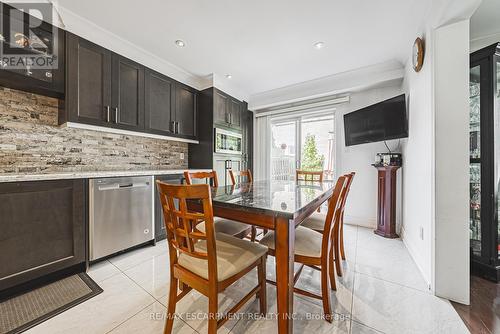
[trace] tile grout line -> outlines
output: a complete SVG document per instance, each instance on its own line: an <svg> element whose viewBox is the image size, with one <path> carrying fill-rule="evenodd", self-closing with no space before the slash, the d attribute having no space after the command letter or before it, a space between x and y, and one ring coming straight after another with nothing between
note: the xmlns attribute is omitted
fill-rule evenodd
<svg viewBox="0 0 500 334"><path fill-rule="evenodd" d="M409 286L396 282L381 278L373 276L369 274L363 273L358 271L354 271L358 274L362 275L375 279L389 283L397 285L401 287L407 288L420 293L432 296L434 296L434 295L426 291L425 291Z"/></svg>
<svg viewBox="0 0 500 334"><path fill-rule="evenodd" d="M154 301L150 304L135 314L128 318L126 320L119 324L110 331L106 333L108 333L115 329L122 324L129 320L136 315L141 312L148 307L152 305L157 302L158 303L162 306L166 308L164 304L161 301L146 290L138 283L133 279L130 277L122 270L110 261L107 261L110 263L120 271L123 275L129 279L136 285L144 291L154 299ZM145 260L131 267L126 269L127 270L131 269L145 262L155 258L155 257L160 255L156 255L151 258L147 260ZM195 332L199 333L180 317L179 317L178 319L185 324Z"/></svg>
<svg viewBox="0 0 500 334"><path fill-rule="evenodd" d="M149 304L143 308L142 308L137 312L132 315L123 321L118 324L110 330L106 332L106 334L110 333L123 324L135 316L140 313L144 310L152 305L156 302L156 300Z"/></svg>

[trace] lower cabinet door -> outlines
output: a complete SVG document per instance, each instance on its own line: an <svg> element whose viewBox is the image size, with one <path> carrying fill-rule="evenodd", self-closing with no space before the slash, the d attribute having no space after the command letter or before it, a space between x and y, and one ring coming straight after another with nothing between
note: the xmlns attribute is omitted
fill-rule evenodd
<svg viewBox="0 0 500 334"><path fill-rule="evenodd" d="M0 212L1 222L0 253L0 291L37 279L50 274L85 262L86 239L85 226L85 215L86 199L85 180L63 180L28 182L0 183Z"/></svg>
<svg viewBox="0 0 500 334"><path fill-rule="evenodd" d="M166 238L166 230L164 220L163 212L158 191L159 190L155 189L155 219L154 217L155 223L155 240L158 241L162 240ZM158 180L165 183L172 184L182 184L183 180L183 175L161 175L155 177L155 181Z"/></svg>

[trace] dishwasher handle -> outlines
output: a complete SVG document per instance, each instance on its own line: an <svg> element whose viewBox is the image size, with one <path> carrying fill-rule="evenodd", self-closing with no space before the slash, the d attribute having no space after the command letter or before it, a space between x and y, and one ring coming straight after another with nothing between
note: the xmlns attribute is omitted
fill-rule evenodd
<svg viewBox="0 0 500 334"><path fill-rule="evenodd" d="M114 190L121 189L134 188L138 188L149 187L150 183L151 182L141 182L139 183L130 183L122 184L116 183L108 185L99 186L98 189L100 191Z"/></svg>

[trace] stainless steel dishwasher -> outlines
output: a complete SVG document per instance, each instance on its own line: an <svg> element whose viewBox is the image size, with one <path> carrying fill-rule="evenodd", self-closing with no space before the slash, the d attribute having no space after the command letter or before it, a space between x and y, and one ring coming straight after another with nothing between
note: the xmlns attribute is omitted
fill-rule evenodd
<svg viewBox="0 0 500 334"><path fill-rule="evenodd" d="M89 218L90 260L92 261L154 239L153 211L154 207L153 192L153 176L141 176L139 177L128 177L93 179L89 180Z"/></svg>

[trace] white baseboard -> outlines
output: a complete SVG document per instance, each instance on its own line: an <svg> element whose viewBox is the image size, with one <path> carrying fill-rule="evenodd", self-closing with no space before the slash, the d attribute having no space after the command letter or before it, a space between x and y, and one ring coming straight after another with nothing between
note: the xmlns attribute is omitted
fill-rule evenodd
<svg viewBox="0 0 500 334"><path fill-rule="evenodd" d="M349 225L353 225L375 229L377 225L376 220L375 218L365 217L360 217L348 215L345 215L344 220L345 223Z"/></svg>
<svg viewBox="0 0 500 334"><path fill-rule="evenodd" d="M430 291L434 294L434 287L431 285L429 277L426 277L425 272L422 267L421 264L423 260L422 259L411 243L406 236L404 226L401 226L401 229L400 236L413 261L416 265L428 287Z"/></svg>

